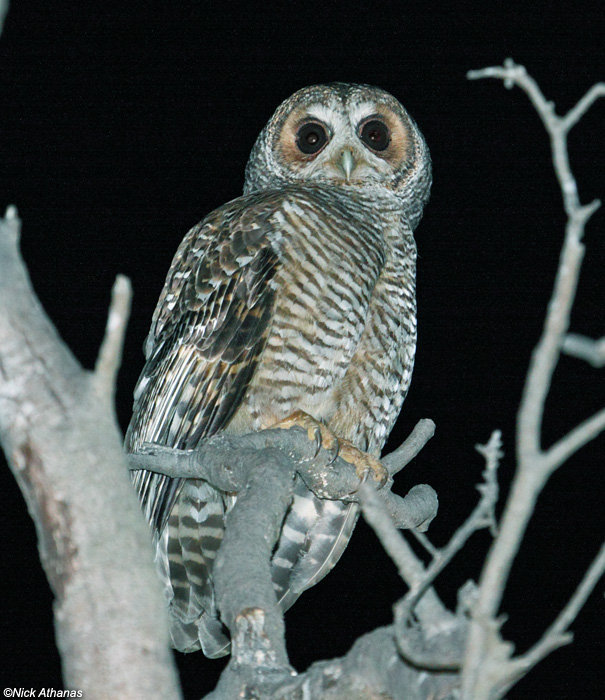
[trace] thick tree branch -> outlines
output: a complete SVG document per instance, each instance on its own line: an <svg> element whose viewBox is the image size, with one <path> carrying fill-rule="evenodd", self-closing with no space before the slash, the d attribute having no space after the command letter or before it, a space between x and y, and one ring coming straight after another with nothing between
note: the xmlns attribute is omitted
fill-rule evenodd
<svg viewBox="0 0 605 700"><path fill-rule="evenodd" d="M452 698L458 683L456 675L449 673L434 674L419 670L403 662L396 646L392 627L388 626L376 630L359 638L347 655L341 658L315 663L307 671L288 680L284 679L276 690L264 696L277 700L314 699L329 700L367 700L371 698L403 698L407 700L426 700L430 698Z"/></svg>
<svg viewBox="0 0 605 700"><path fill-rule="evenodd" d="M181 451L150 445L144 454L129 455L131 468L152 468L175 477L204 478L220 489L238 493L238 498L226 519L225 535L214 567L214 580L221 617L230 630L233 646L231 660L210 698L221 699L241 696L297 698L295 688L324 685L323 676L315 668L298 677L289 666L285 648L283 620L276 602L270 571L271 554L291 498L294 479L297 473L313 486L319 497L330 498L346 496L345 500L356 500L359 481L353 466L330 454L309 440L306 431L296 427L288 430L276 429L243 435L218 435L204 440L195 451ZM373 490L380 511L388 514L389 507L411 527L424 528L436 511L436 498L429 486L414 487L404 499L391 493L387 499L380 497L387 489ZM445 610L432 591L428 591L418 607L435 628L445 629L451 616ZM419 684L425 687L442 687L446 681L437 677ZM346 657L324 664L336 671L349 661ZM349 674L345 685L359 683L359 672ZM398 673L418 673L407 670L402 659L397 659ZM375 690L383 686L384 680L370 685L366 676L362 683ZM383 656L384 650L372 649L374 656ZM416 557L411 553L412 566Z"/></svg>
<svg viewBox="0 0 605 700"><path fill-rule="evenodd" d="M126 473L120 435L108 403L99 400L92 375L81 368L44 313L32 289L18 249L20 225L14 206L0 222L0 427L0 439L9 464L22 491L37 530L42 563L54 593L57 641L62 658L66 686L84 690L86 697L173 698L180 695L168 643L168 632L159 584L153 568L148 531Z"/></svg>
<svg viewBox="0 0 605 700"><path fill-rule="evenodd" d="M159 445L145 445L143 451L128 455L130 468L157 471L172 477L203 478L220 490L238 493L238 499L226 519L225 535L214 568L214 581L222 620L229 627L233 643L232 658L211 698L230 698L246 692L263 696L283 692L283 684L289 687L292 673L285 650L283 621L277 605L270 573L271 553L290 501L295 474L299 475L311 491L320 498L358 501L363 492L355 467L309 439L307 431L298 427L287 429L271 429L242 435L220 434L203 440L195 450L177 450ZM371 488L378 515L387 518L391 527L426 529L438 509L436 494L428 485L415 486L403 499L390 491L390 485L379 489ZM422 420L389 463L397 471L414 457L435 431L432 421ZM418 605L419 616L435 628L445 628L451 616L445 609L433 591L428 591ZM407 555L407 573L422 570L422 565L410 549Z"/></svg>
<svg viewBox="0 0 605 700"><path fill-rule="evenodd" d="M270 561L273 548L279 536L281 526L292 497L295 471L287 455L276 449L260 450L250 457L250 471L245 490L239 494L237 501L227 516L224 536L213 570L217 601L223 621L231 630L232 648L231 671L235 667L240 674L244 665L253 668L288 668L283 618L278 606L271 578Z"/></svg>

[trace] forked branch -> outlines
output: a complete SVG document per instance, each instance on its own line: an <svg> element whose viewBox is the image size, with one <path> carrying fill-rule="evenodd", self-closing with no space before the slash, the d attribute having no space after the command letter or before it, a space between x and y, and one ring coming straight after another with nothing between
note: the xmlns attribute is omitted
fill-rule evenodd
<svg viewBox="0 0 605 700"><path fill-rule="evenodd" d="M477 602L474 608L462 679L463 698L477 700L503 696L499 681L509 677L514 666L518 673L520 666L507 658L513 650L501 640L497 615L513 561L519 548L539 494L550 476L568 457L605 429L605 409L575 428L548 451L543 451L541 444L542 424L546 399L569 325L570 313L574 301L584 250L582 240L586 223L601 203L596 200L587 205L580 205L576 182L570 167L567 146L567 133L595 101L605 94L605 83L596 84L565 116L557 116L553 103L546 100L536 82L527 74L526 69L507 58L502 67L493 67L467 73L469 79L492 77L501 78L508 89L516 85L526 93L540 117L550 137L554 169L560 185L567 220L564 239L554 289L547 311L543 332L531 358L517 420L516 446L518 467L501 522L501 529L488 555L481 578Z"/></svg>
<svg viewBox="0 0 605 700"><path fill-rule="evenodd" d="M145 697L179 698L180 692L168 643L168 627L162 604L161 591L154 571L148 532L126 473L120 437L110 401L99 400L95 377L80 366L45 314L33 290L19 251L20 222L15 208L10 206L0 224L0 440L9 464L22 491L37 530L42 563L55 596L55 626L66 686L82 689L87 696L132 698ZM120 324L112 323L100 364L105 390L111 394L117 368L125 313L120 313Z"/></svg>

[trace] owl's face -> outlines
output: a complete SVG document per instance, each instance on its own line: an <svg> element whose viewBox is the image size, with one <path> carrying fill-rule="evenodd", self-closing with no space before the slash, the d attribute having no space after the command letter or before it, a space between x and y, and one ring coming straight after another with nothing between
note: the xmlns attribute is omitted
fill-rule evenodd
<svg viewBox="0 0 605 700"><path fill-rule="evenodd" d="M363 85L337 83L303 88L280 105L258 139L249 161L246 174L246 192L288 183L314 183L356 189L387 189L397 194L405 192L420 179L427 190L430 185L430 158L422 135L409 115L394 97L381 89Z"/></svg>
<svg viewBox="0 0 605 700"><path fill-rule="evenodd" d="M288 170L295 179L353 185L388 181L400 168L409 155L410 140L406 126L401 118L386 100L366 99L361 94L354 100L333 92L324 100L306 100L292 109L281 126L274 148L283 167Z"/></svg>

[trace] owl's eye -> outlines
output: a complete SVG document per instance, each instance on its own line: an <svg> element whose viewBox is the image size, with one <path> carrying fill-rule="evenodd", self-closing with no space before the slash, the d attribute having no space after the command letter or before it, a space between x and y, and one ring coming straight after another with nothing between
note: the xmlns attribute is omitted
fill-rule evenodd
<svg viewBox="0 0 605 700"><path fill-rule="evenodd" d="M390 142L390 133L388 127L383 121L376 119L372 119L364 124L361 129L360 137L364 145L375 151L384 151L388 146Z"/></svg>
<svg viewBox="0 0 605 700"><path fill-rule="evenodd" d="M326 128L321 124L317 122L307 122L298 129L296 136L296 143L299 150L306 155L316 154L325 146L329 139Z"/></svg>

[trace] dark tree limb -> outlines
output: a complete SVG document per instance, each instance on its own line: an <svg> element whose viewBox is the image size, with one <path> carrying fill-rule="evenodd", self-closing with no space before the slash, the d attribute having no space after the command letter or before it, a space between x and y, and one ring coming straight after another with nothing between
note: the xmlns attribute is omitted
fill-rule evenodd
<svg viewBox="0 0 605 700"><path fill-rule="evenodd" d="M288 429L271 429L242 435L220 434L206 439L194 450L178 450L150 443L136 453L127 455L130 470L144 469L165 474L173 478L203 478L217 488L229 492L239 492L248 484L258 453L278 450L287 457L287 464L298 473L308 488L319 498L358 502L361 483L354 466L321 447L317 449L315 443L309 440L304 429L295 427ZM425 530L436 514L438 502L434 490L426 484L418 485L404 498L391 492L392 477L385 487L376 492L384 508L398 528ZM412 460L434 433L434 422L423 418L400 448L383 460L391 476Z"/></svg>
<svg viewBox="0 0 605 700"><path fill-rule="evenodd" d="M288 668L283 619L278 607L271 577L270 562L273 548L279 536L282 522L292 498L295 472L287 456L277 449L266 449L251 456L249 480L226 518L225 534L213 568L213 575L221 618L230 630L232 639L232 664L254 666L264 668Z"/></svg>

